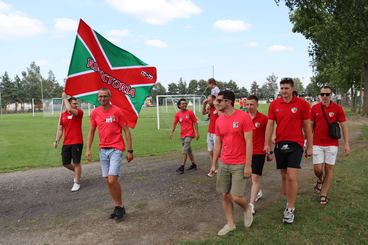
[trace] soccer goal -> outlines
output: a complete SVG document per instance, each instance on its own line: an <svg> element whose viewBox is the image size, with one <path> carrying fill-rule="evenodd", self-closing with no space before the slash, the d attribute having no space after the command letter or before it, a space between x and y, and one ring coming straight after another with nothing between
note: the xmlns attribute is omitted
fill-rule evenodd
<svg viewBox="0 0 368 245"><path fill-rule="evenodd" d="M52 98L50 99L44 99L43 104L43 116L46 117L56 117L60 116L61 110L65 110L65 105L63 105L63 99L61 98ZM95 107L94 105L78 100L79 104L79 108L83 110L85 114L85 116L87 112L89 116L91 112Z"/></svg>
<svg viewBox="0 0 368 245"><path fill-rule="evenodd" d="M172 124L174 116L178 111L177 102L182 98L186 99L188 103L188 109L192 110L196 116L198 120L198 125L207 125L208 123L206 120L207 116L202 116L202 103L205 98L205 96L186 94L184 95L160 95L156 96L156 103L157 125L157 129L171 129Z"/></svg>

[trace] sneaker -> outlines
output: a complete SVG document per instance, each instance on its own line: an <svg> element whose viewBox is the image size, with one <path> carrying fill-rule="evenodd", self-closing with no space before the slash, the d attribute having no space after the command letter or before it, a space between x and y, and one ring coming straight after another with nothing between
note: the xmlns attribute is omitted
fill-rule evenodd
<svg viewBox="0 0 368 245"><path fill-rule="evenodd" d="M193 163L192 164L191 166L186 169L188 170L197 170L197 165Z"/></svg>
<svg viewBox="0 0 368 245"><path fill-rule="evenodd" d="M283 215L283 223L292 224L294 220L294 209L286 208Z"/></svg>
<svg viewBox="0 0 368 245"><path fill-rule="evenodd" d="M118 221L122 220L124 216L126 213L125 208L123 207L115 207L114 214L115 212L115 214L113 218L114 220Z"/></svg>
<svg viewBox="0 0 368 245"><path fill-rule="evenodd" d="M184 174L184 165L181 165L177 170L176 168L176 172L179 174Z"/></svg>
<svg viewBox="0 0 368 245"><path fill-rule="evenodd" d="M76 183L75 181L71 189L72 192L74 192L78 191L80 188L80 184Z"/></svg>
<svg viewBox="0 0 368 245"><path fill-rule="evenodd" d="M256 200L256 202L263 197L263 193L261 189L260 189L258 193L257 194L255 202Z"/></svg>
<svg viewBox="0 0 368 245"><path fill-rule="evenodd" d="M113 212L110 216L109 218L112 219L114 219L116 215L116 213L119 207L115 207Z"/></svg>
<svg viewBox="0 0 368 245"><path fill-rule="evenodd" d="M255 215L256 214L255 207L253 203L248 204L250 205L252 213L252 215Z"/></svg>
<svg viewBox="0 0 368 245"><path fill-rule="evenodd" d="M227 223L218 233L219 236L223 236L232 231L236 229L236 228L235 224L233 227L230 227Z"/></svg>
<svg viewBox="0 0 368 245"><path fill-rule="evenodd" d="M253 219L252 208L250 204L248 204L247 208L244 213L244 225L247 229L248 228L252 225Z"/></svg>

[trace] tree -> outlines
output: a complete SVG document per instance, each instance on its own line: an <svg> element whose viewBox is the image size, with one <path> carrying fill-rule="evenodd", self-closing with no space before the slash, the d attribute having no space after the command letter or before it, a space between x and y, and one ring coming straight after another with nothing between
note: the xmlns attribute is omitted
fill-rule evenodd
<svg viewBox="0 0 368 245"><path fill-rule="evenodd" d="M249 96L249 92L248 91L245 87L241 87L239 90L239 97L241 98L245 98Z"/></svg>
<svg viewBox="0 0 368 245"><path fill-rule="evenodd" d="M25 85L19 77L17 74L14 79L14 85L16 92L15 102L16 104L16 113L17 111L17 104L20 103L21 105L21 111L24 112L24 104L26 101L26 94Z"/></svg>
<svg viewBox="0 0 368 245"><path fill-rule="evenodd" d="M177 86L178 88L178 93L181 94L187 94L187 86L186 82L183 81L181 77L180 79Z"/></svg>
<svg viewBox="0 0 368 245"><path fill-rule="evenodd" d="M31 101L33 97L34 98L36 103L41 101L43 91L41 89L41 84L43 79L40 72L40 67L35 64L37 63L33 62L32 62L27 70L22 72L22 83L24 83L24 87L26 92L26 97L24 98L28 101Z"/></svg>
<svg viewBox="0 0 368 245"><path fill-rule="evenodd" d="M196 94L198 93L197 89L198 91L198 81L196 80L191 80L189 83L187 91L188 94Z"/></svg>
<svg viewBox="0 0 368 245"><path fill-rule="evenodd" d="M278 77L273 73L271 75L266 78L267 82L267 86L269 94L269 97L267 98L275 98L277 96L278 90L278 86L277 81Z"/></svg>
<svg viewBox="0 0 368 245"><path fill-rule="evenodd" d="M250 92L251 95L254 95L259 96L259 91L260 93L259 88L260 90L259 86L256 81L253 81L251 85Z"/></svg>
<svg viewBox="0 0 368 245"><path fill-rule="evenodd" d="M208 96L210 94L210 90L208 88L208 84L206 80L200 79L202 80L199 80L197 88L198 88L197 92L199 95L203 95Z"/></svg>
<svg viewBox="0 0 368 245"><path fill-rule="evenodd" d="M235 81L231 80L230 81L224 84L226 89L233 91L235 94L236 98L239 98L239 88Z"/></svg>
<svg viewBox="0 0 368 245"><path fill-rule="evenodd" d="M298 78L293 78L294 84L294 88L298 93L300 95L305 93L305 91L302 83L300 79Z"/></svg>
<svg viewBox="0 0 368 245"><path fill-rule="evenodd" d="M165 95L166 93L166 88L159 82L158 82L153 86L151 94L153 102L154 101L156 101L156 96L159 95ZM160 102L161 104L161 101Z"/></svg>
<svg viewBox="0 0 368 245"><path fill-rule="evenodd" d="M312 80L306 87L305 91L306 95L311 97L315 97L319 94L320 90L320 88L316 82L315 80Z"/></svg>
<svg viewBox="0 0 368 245"><path fill-rule="evenodd" d="M175 95L177 95L179 91L178 87L175 83L172 83L168 84L168 94Z"/></svg>
<svg viewBox="0 0 368 245"><path fill-rule="evenodd" d="M16 91L14 85L14 84L9 77L8 73L6 71L3 76L1 78L0 90L1 92L1 103L2 107L6 108L6 106L14 102L16 95Z"/></svg>

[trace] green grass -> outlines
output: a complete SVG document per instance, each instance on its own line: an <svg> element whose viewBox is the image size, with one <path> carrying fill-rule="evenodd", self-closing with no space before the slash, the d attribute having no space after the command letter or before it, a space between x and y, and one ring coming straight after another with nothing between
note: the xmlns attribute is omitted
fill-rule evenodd
<svg viewBox="0 0 368 245"><path fill-rule="evenodd" d="M186 242L182 244L357 244L368 244L368 231L367 227L368 213L368 197L367 186L368 166L367 162L368 156L368 151L364 150L368 147L368 125L362 128L362 136L358 141L352 145L353 152L347 157L340 157L336 165L334 182L331 191L329 195L330 201L326 206L321 206L318 201L318 196L312 190L312 184L310 187L311 191L298 197L296 216L294 224L290 225L281 224L281 216L285 201L281 200L266 208L260 213L255 216L255 220L252 226L249 230L244 230L243 224L237 224L238 229L234 232L222 238L212 235L215 238L209 240Z"/></svg>

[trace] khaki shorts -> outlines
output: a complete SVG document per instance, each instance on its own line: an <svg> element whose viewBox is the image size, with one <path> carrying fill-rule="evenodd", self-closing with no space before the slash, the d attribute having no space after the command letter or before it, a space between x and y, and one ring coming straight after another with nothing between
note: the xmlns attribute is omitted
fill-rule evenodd
<svg viewBox="0 0 368 245"><path fill-rule="evenodd" d="M338 147L336 146L321 146L313 145L313 164L320 164L325 163L331 165L335 165L336 160L338 151Z"/></svg>
<svg viewBox="0 0 368 245"><path fill-rule="evenodd" d="M231 195L240 196L245 196L246 184L246 179L244 176L244 169L245 165L243 164L227 164L219 163L217 177L216 187L216 191L220 193L230 193Z"/></svg>
<svg viewBox="0 0 368 245"><path fill-rule="evenodd" d="M191 145L192 137L187 136L187 137L182 138L181 141L182 139L183 150L183 154L191 154L192 152Z"/></svg>

